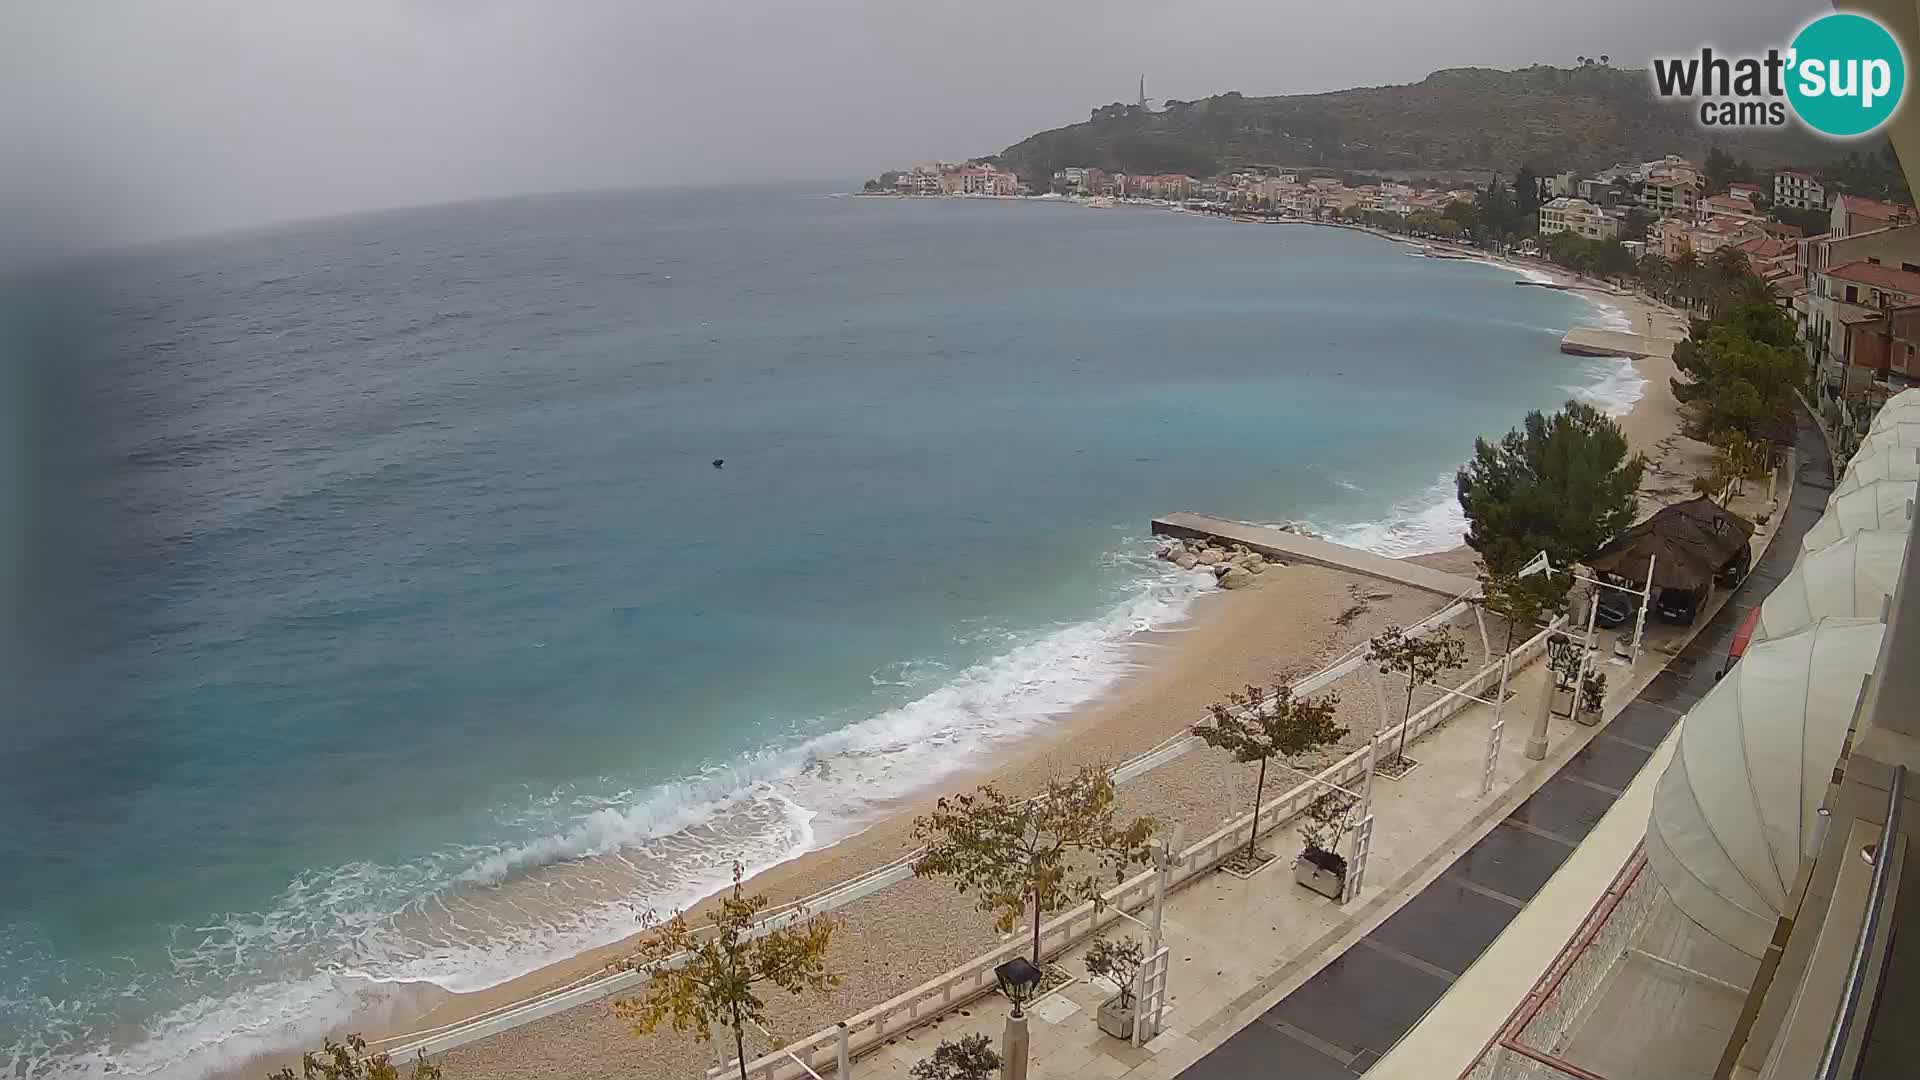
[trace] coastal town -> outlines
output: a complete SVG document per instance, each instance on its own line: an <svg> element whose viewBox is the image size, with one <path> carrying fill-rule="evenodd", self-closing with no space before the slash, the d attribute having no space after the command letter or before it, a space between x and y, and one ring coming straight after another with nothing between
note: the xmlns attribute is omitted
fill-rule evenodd
<svg viewBox="0 0 1920 1080"><path fill-rule="evenodd" d="M1535 259L1617 282L1666 283L1682 298L1698 295L1713 268L1749 270L1798 326L1823 417L1847 438L1864 437L1866 420L1887 397L1920 381L1920 216L1912 205L1845 190L1815 169L1783 168L1765 175L1732 160L1701 163L1670 153L1656 160L1616 164L1593 173L1521 171L1514 177L1451 185L1280 169L1242 169L1203 179L1177 173L1135 174L1074 165L1054 171L1041 190L992 160L920 163L868 181L864 194L910 197L1047 197L1098 209L1149 207L1222 215L1253 222L1304 222L1356 226L1433 244L1469 246L1511 259Z"/></svg>
<svg viewBox="0 0 1920 1080"><path fill-rule="evenodd" d="M1601 55L1511 70L1443 67L1419 82L1266 97L1307 14L1268 6L1192 22L1208 55L1226 38L1257 47L1244 73L1209 56L1209 98L1116 103L983 158L917 162L826 193L810 177L930 155L1046 104L1044 83L952 30L1046 48L1048 82L1168 34L1164 19L1027 19L1014 34L976 10L921 8L908 32L817 18L836 53L777 45L837 80L850 42L873 123L741 107L728 93L674 97L681 144L629 121L637 53L609 31L526 72L481 49L486 78L595 150L574 172L535 125L434 92L448 162L433 202L309 220L393 158L391 140L328 142L368 126L316 81L276 123L322 150L278 155L325 184L263 226L22 267L25 354L32 521L22 722L10 745L14 888L0 907L6 1076L424 1080L657 1077L681 1080L1903 1079L1920 1057L1920 881L1903 863L1920 830L1920 211L1920 124L1832 145L1808 130L1705 130L1652 80ZM587 106L616 109L650 159L753 182L627 191L588 186L609 144ZM668 39L707 75L730 75L733 23ZM1624 49L1618 20L1556 20L1565 50ZM467 200L508 153L544 190ZM220 161L208 205L276 186ZM1507 10L1435 12L1479 37ZM1356 71L1396 78L1383 35ZM963 84L980 116L936 129ZM340 72L379 71L360 31Z"/></svg>

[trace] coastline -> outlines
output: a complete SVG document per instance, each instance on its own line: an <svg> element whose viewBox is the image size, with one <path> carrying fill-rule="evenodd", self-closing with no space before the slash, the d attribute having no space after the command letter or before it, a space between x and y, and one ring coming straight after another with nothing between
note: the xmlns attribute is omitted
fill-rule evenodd
<svg viewBox="0 0 1920 1080"><path fill-rule="evenodd" d="M911 850L911 822L939 795L991 781L1014 793L1034 789L1050 773L1090 762L1110 762L1144 750L1200 718L1206 704L1249 682L1265 682L1316 666L1392 622L1409 623L1439 606L1439 599L1316 567L1292 566L1265 575L1255 589L1202 596L1178 628L1138 633L1128 647L1136 655L1133 670L1107 692L996 758L893 807L890 815L828 847L806 852L752 876L749 887L779 903L811 894ZM909 881L841 911L848 928L835 947L835 966L848 975L841 989L821 1000L777 1001L781 1035L798 1036L890 995L999 942L986 919L970 912L940 883ZM446 1054L460 1075L587 1075L632 1068L637 1059L665 1053L664 1062L717 1055L678 1036L655 1036L642 1043L625 1034L602 1003L583 1006ZM595 974L632 949L631 938L565 959L484 990L455 994L432 987L410 987L380 1016L362 1017L366 1033L390 1036L454 1022ZM1123 803L1174 818L1232 811L1251 780L1210 754L1197 754L1123 788ZM1682 464L1678 406L1666 381L1674 374L1669 349L1632 363L1646 386L1620 423L1635 449L1666 467L1649 471L1649 484ZM1597 302L1619 309L1639 332L1679 333L1685 321L1641 296L1610 294ZM1350 695L1341 712L1357 743L1374 718L1365 695ZM1458 547L1412 560L1471 575L1473 553ZM1562 270L1470 255L1527 276L1545 274L1579 284ZM1343 626L1340 618L1357 606L1366 610Z"/></svg>

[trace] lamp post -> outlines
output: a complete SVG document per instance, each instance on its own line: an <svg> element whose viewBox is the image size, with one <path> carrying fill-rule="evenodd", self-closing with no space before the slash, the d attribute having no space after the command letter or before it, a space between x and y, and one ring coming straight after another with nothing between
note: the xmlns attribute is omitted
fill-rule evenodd
<svg viewBox="0 0 1920 1080"><path fill-rule="evenodd" d="M1003 1034L1001 1080L1026 1080L1028 1074L1029 1036L1027 1020L1022 1008L1023 1003L1030 1000L1039 987L1042 977L1040 969L1024 957L1016 957L995 967L995 977L1000 991L1013 1005Z"/></svg>
<svg viewBox="0 0 1920 1080"><path fill-rule="evenodd" d="M1548 637L1546 645L1548 653L1547 680L1534 717L1533 727L1525 747L1525 755L1531 760L1544 760L1549 743L1548 730L1553 698L1557 691L1558 669L1572 646L1572 639L1563 632L1556 631Z"/></svg>

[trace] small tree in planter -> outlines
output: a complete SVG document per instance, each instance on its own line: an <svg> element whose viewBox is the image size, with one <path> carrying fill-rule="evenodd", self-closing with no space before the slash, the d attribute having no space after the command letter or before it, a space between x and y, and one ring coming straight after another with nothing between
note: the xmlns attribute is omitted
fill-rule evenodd
<svg viewBox="0 0 1920 1080"><path fill-rule="evenodd" d="M702 1042L710 1040L716 1022L732 1029L741 1080L748 1080L744 1028L749 1021L765 1026L768 1016L758 988L767 983L793 994L831 989L840 979L826 970L825 956L838 922L817 914L759 933L755 932L769 901L764 895L742 896L743 867L734 863L732 890L708 916L709 932L698 932L680 912L648 934L636 954L624 962L627 969L651 972L639 998L616 1000L611 1008L617 1017L632 1024L637 1035L651 1033L664 1021L678 1031L692 1030ZM686 961L677 967L663 966L664 960L685 953Z"/></svg>
<svg viewBox="0 0 1920 1080"><path fill-rule="evenodd" d="M1589 671L1586 676L1580 690L1580 704L1583 712L1597 718L1604 707L1607 684L1607 677L1603 672Z"/></svg>
<svg viewBox="0 0 1920 1080"><path fill-rule="evenodd" d="M1259 763L1251 833L1243 861L1244 870L1250 873L1262 864L1256 846L1259 833L1259 812L1264 798L1264 782L1270 758L1291 758L1340 740L1348 729L1333 722L1340 699L1332 693L1318 698L1295 698L1289 685L1275 685L1270 692L1250 683L1244 693L1229 693L1227 704L1215 703L1209 706L1210 722L1197 725L1191 731L1210 746L1229 751L1238 763Z"/></svg>
<svg viewBox="0 0 1920 1080"><path fill-rule="evenodd" d="M926 846L913 867L916 876L952 878L961 894L978 893L977 910L994 914L996 928L1005 933L1030 913L1032 922L1032 964L1041 968L1041 918L1100 895L1100 881L1092 873L1070 880L1067 859L1074 853L1090 856L1099 869L1112 869L1116 883L1124 879L1128 866L1147 864L1152 853L1148 843L1156 823L1148 816L1123 824L1118 819L1115 787L1110 773L1100 766L1085 766L1069 779L1051 778L1039 795L1030 800L1011 799L989 783L973 793L940 798L933 813L915 819L914 837Z"/></svg>
<svg viewBox="0 0 1920 1080"><path fill-rule="evenodd" d="M936 1047L932 1055L915 1064L909 1072L913 1080L994 1080L1002 1066L1001 1056L993 1049L990 1035L974 1034L955 1040L942 1040Z"/></svg>
<svg viewBox="0 0 1920 1080"><path fill-rule="evenodd" d="M1550 638L1547 659L1548 669L1552 677L1550 691L1555 694L1564 693L1568 695L1568 718L1575 716L1581 707L1580 697L1582 690L1579 683L1583 661L1583 645L1574 636L1561 634Z"/></svg>
<svg viewBox="0 0 1920 1080"><path fill-rule="evenodd" d="M1098 1012L1098 1025L1103 1032L1116 1038L1131 1039L1135 1015L1135 978L1145 958L1143 944L1133 936L1118 939L1100 938L1089 947L1085 962L1089 975L1100 978L1114 986L1119 993L1102 1004Z"/></svg>
<svg viewBox="0 0 1920 1080"><path fill-rule="evenodd" d="M1336 901L1343 895L1348 862L1339 852L1339 845L1349 827L1348 814L1355 801L1354 797L1339 789L1331 789L1320 795L1303 811L1301 829L1303 850L1295 866L1296 882Z"/></svg>
<svg viewBox="0 0 1920 1080"><path fill-rule="evenodd" d="M1411 717L1413 696L1419 685L1432 682L1441 674L1466 661L1465 645L1450 627L1442 626L1422 635L1409 635L1400 627L1394 626L1371 640L1367 658L1378 664L1381 673L1398 672L1408 680L1400 737L1393 754L1378 766L1394 775L1403 774L1410 766L1403 754L1408 735L1407 724Z"/></svg>

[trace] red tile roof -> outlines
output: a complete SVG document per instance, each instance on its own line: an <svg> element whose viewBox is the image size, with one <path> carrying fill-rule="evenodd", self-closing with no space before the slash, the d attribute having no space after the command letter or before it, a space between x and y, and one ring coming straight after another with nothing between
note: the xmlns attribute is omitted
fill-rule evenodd
<svg viewBox="0 0 1920 1080"><path fill-rule="evenodd" d="M1858 284L1863 284L1882 289L1920 296L1920 272L1908 271L1864 261L1855 261L1831 268L1827 272L1829 277Z"/></svg>
<svg viewBox="0 0 1920 1080"><path fill-rule="evenodd" d="M1912 218L1915 214L1915 208L1857 195L1844 194L1839 196L1838 203L1847 213L1888 220L1903 218Z"/></svg>
<svg viewBox="0 0 1920 1080"><path fill-rule="evenodd" d="M1738 250L1751 256L1763 259L1768 259L1778 257L1794 250L1796 246L1791 241L1763 236L1744 241L1737 246Z"/></svg>

